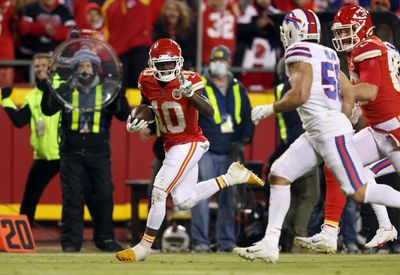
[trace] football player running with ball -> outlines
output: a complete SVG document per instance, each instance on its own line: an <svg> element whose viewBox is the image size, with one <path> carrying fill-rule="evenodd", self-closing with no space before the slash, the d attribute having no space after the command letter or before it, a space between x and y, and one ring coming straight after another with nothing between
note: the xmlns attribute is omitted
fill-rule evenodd
<svg viewBox="0 0 400 275"><path fill-rule="evenodd" d="M281 157L273 163L269 177L271 186L267 229L264 238L252 246L233 249L240 256L249 260L257 259L273 263L279 259L279 251L278 244L284 219L290 205L290 186L293 181L324 161L338 180L343 191L354 200L359 203L375 203L400 208L400 193L388 186L375 184L374 178L364 176L363 165L352 144L353 132L351 122L346 116L350 116L354 103L352 85L345 75L339 69L339 59L335 51L319 44L321 25L315 13L310 10L295 9L287 14L283 21L281 28L281 39L285 49L285 63L292 88L280 100L268 105L257 106L252 111L252 118L255 123L273 114L297 109L306 132L298 138Z"/></svg>
<svg viewBox="0 0 400 275"><path fill-rule="evenodd" d="M200 201L208 198L221 189L237 184L243 183L263 185L263 181L238 162L232 163L226 174L209 180L197 183L198 175L198 162L204 153L208 150L209 144L198 125L198 112L212 117L214 111L207 98L202 95L204 85L199 75L194 72L182 70L183 60L180 46L171 39L164 38L155 42L150 49L149 58L149 68L143 70L139 78L139 88L142 94L142 104L150 104L156 115L164 141L165 159L161 168L155 179L151 200L151 206L148 217L146 230L140 243L131 248L119 252L115 255L119 260L132 262L145 260L149 256L153 242L166 214L166 200L170 192L174 203L179 209L186 210L191 208ZM127 131L132 132L139 131L147 127L147 121L137 119L129 117L127 123Z"/></svg>

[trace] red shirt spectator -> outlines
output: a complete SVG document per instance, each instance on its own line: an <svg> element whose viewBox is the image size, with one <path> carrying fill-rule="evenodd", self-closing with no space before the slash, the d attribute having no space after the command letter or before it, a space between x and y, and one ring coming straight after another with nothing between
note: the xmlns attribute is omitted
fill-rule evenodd
<svg viewBox="0 0 400 275"><path fill-rule="evenodd" d="M37 52L47 52L52 51L63 41L67 38L71 27L75 26L75 22L67 7L61 4L56 0L40 0L27 5L22 11L20 20L18 23L18 29L21 35L21 44L20 51L25 55L30 56Z"/></svg>
<svg viewBox="0 0 400 275"><path fill-rule="evenodd" d="M11 24L13 20L14 12L14 7L11 1L4 0L0 0L0 57L1 60L14 60L14 46L13 37L11 29Z"/></svg>
<svg viewBox="0 0 400 275"><path fill-rule="evenodd" d="M136 88L138 83L138 78L142 70L146 67L148 59L148 53L152 44L152 17L149 4L142 0L108 0L103 4L102 11L104 19L104 35L106 40L113 46L120 58L123 68L123 86L128 87Z"/></svg>
<svg viewBox="0 0 400 275"><path fill-rule="evenodd" d="M145 45L152 46L152 28L151 15L149 6L144 4L140 1L134 0L122 0L118 1L114 0L109 0L103 5L102 10L105 21L105 26L104 31L106 40L113 46L119 55L126 53L130 48Z"/></svg>
<svg viewBox="0 0 400 275"><path fill-rule="evenodd" d="M309 9L314 10L314 1L312 0L275 0L274 3L276 8L280 10L284 13L289 12L294 9L299 8Z"/></svg>
<svg viewBox="0 0 400 275"><path fill-rule="evenodd" d="M11 2L6 0L0 0L0 60L14 60L14 45L13 38L11 30L11 25L13 20L14 12L14 8ZM13 82L14 71L12 67L0 67L0 87L11 86Z"/></svg>
<svg viewBox="0 0 400 275"><path fill-rule="evenodd" d="M203 43L202 64L208 64L210 59L210 54L213 47L220 45L224 45L229 48L233 56L234 56L236 40L236 34L237 30L236 25L236 21L237 19L232 5L231 5L225 0L208 0L206 4L204 13L203 14Z"/></svg>

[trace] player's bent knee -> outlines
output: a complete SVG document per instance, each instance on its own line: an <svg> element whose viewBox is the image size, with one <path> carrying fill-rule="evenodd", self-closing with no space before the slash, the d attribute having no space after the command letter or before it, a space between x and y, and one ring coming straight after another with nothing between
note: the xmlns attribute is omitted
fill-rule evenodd
<svg viewBox="0 0 400 275"><path fill-rule="evenodd" d="M275 175L271 173L270 173L268 177L269 183L272 185L290 185L291 183L290 181L282 177Z"/></svg>
<svg viewBox="0 0 400 275"><path fill-rule="evenodd" d="M168 193L167 193L163 190L155 186L152 191L152 200L155 202L165 202L168 196Z"/></svg>
<svg viewBox="0 0 400 275"><path fill-rule="evenodd" d="M185 201L179 204L177 204L177 207L181 210L188 210L195 206L196 205L196 201L195 203L194 199L190 198Z"/></svg>

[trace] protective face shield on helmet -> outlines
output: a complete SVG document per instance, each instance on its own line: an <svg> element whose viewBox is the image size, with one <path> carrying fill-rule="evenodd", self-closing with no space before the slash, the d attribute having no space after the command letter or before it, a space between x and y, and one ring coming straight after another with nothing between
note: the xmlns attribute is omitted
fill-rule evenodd
<svg viewBox="0 0 400 275"><path fill-rule="evenodd" d="M50 87L56 98L68 109L76 109L82 111L86 111L101 110L111 103L119 93L122 76L122 70L118 57L110 45L104 41L89 37L81 37L79 38L69 39L58 46L51 58L49 68L49 77Z"/></svg>
<svg viewBox="0 0 400 275"><path fill-rule="evenodd" d="M290 12L286 15L280 28L280 35L282 43L285 49L291 45L296 42L307 40L314 40L318 42L320 41L320 33L321 29L319 20L315 13L308 9L295 9Z"/></svg>
<svg viewBox="0 0 400 275"><path fill-rule="evenodd" d="M148 63L149 67L153 72L156 79L163 82L169 82L173 80L180 74L183 64L184 59L181 54L181 49L179 45L174 41L170 39L164 38L155 42L152 46L149 53L149 59Z"/></svg>
<svg viewBox="0 0 400 275"><path fill-rule="evenodd" d="M189 251L190 238L184 227L180 225L170 225L164 232L162 236L162 240L161 244L163 253L164 252L184 252Z"/></svg>
<svg viewBox="0 0 400 275"><path fill-rule="evenodd" d="M357 46L366 38L371 35L373 30L372 21L369 12L363 8L355 5L351 5L343 7L339 10L334 19L332 29L334 36L332 40L333 45L337 52L341 52L345 51L349 52Z"/></svg>

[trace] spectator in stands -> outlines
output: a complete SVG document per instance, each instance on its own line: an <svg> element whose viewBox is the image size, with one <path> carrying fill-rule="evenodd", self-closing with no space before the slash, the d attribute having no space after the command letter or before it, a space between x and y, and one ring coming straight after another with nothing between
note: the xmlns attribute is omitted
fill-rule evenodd
<svg viewBox="0 0 400 275"><path fill-rule="evenodd" d="M210 56L210 66L205 73L203 80L205 87L205 95L210 101L215 111L213 117L208 117L200 114L199 119L199 125L202 129L205 136L210 142L210 148L203 156L199 162L199 180L207 180L217 176L227 169L232 162L237 161L232 155L234 148L242 149L251 142L253 136L254 128L251 118L251 109L247 92L241 83L235 79L230 71L231 61L231 52L227 47L220 45L212 49ZM235 188L221 190L218 195L217 237L219 251L230 252L236 245L235 223L234 216L236 207L235 198ZM192 244L193 251L198 252L206 252L210 251L209 240L209 214L208 199L198 203L192 210L191 230Z"/></svg>
<svg viewBox="0 0 400 275"><path fill-rule="evenodd" d="M58 125L60 116L59 112L51 116L45 116L42 111L40 105L43 93L37 86L27 94L21 107L18 109L10 97L12 91L12 87L2 88L2 104L4 109L11 120L16 127L20 128L29 123L31 131L30 143L34 151L34 160L28 176L22 201L20 210L20 214L27 215L30 224L33 225L36 207L45 188L53 177L59 172L59 162ZM47 76L49 59L48 54L38 53L33 56L33 67L37 82L43 81Z"/></svg>
<svg viewBox="0 0 400 275"><path fill-rule="evenodd" d="M239 15L235 5L232 1L222 0L207 0L205 3L205 9L203 15L203 26L202 63L207 65L210 61L210 53L213 48L219 45L226 45L234 57L235 52L237 30L236 25L236 21Z"/></svg>
<svg viewBox="0 0 400 275"><path fill-rule="evenodd" d="M40 85L44 92L41 107L45 115L52 115L61 110L60 130L61 134L60 149L60 161L61 183L63 199L62 221L61 230L61 242L64 252L77 252L81 249L83 238L83 211L85 194L92 194L88 198L94 226L94 237L95 245L101 250L109 252L121 250L121 246L115 241L112 216L113 210L113 196L114 186L112 180L111 170L110 129L113 115L122 121L127 119L130 109L123 88L113 102L100 111L96 110L81 111L68 109L57 101L54 94L73 94L73 106L87 106L97 106L99 98L107 84L102 81L101 70L102 61L96 53L87 47L83 47L74 53L70 63L70 69L75 73L68 78L68 82L61 82L55 92L50 93L49 86L45 84Z"/></svg>
<svg viewBox="0 0 400 275"><path fill-rule="evenodd" d="M104 23L104 19L101 12L101 8L97 3L91 2L87 3L83 6L82 13L80 16L75 15L75 21L76 19L78 29L83 29L96 31L95 35L93 36L99 39L104 39L103 32ZM76 1L74 2L78 2L80 1Z"/></svg>
<svg viewBox="0 0 400 275"><path fill-rule="evenodd" d="M21 36L21 44L18 51L18 58L26 58L31 59L34 53L41 52L51 52L63 41L67 38L71 28L75 26L75 22L68 8L56 0L39 0L39 1L31 3L26 6L21 10L20 19L18 23L18 29Z"/></svg>
<svg viewBox="0 0 400 275"><path fill-rule="evenodd" d="M280 45L279 38L279 29L267 15L280 12L272 6L270 0L256 0L247 6L242 15L238 20L237 29L237 48L242 50L242 54L236 54L239 66L243 65L244 68L259 67L267 67L274 68L277 61L277 55L276 48Z"/></svg>
<svg viewBox="0 0 400 275"><path fill-rule="evenodd" d="M195 58L195 53L194 49L196 40L194 27L187 4L179 0L167 0L162 7L160 18L156 22L154 26L153 39L155 41L161 38L170 38L176 41L181 47L183 56L185 61L184 65L186 69L190 68L193 66Z"/></svg>
<svg viewBox="0 0 400 275"><path fill-rule="evenodd" d="M129 1L124 0L120 1L108 1L102 8L105 23L104 30L105 39L114 47L121 60L123 68L123 86L136 88L138 83L138 78L141 72L147 65L148 57L148 53L152 44L152 18L149 6L140 1Z"/></svg>
<svg viewBox="0 0 400 275"><path fill-rule="evenodd" d="M389 12L391 11L391 5L390 0L371 0L369 9L372 11L376 11Z"/></svg>
<svg viewBox="0 0 400 275"><path fill-rule="evenodd" d="M12 23L14 19L14 7L11 1L4 0L0 0L0 60L3 61L10 60L14 60L14 43L12 31ZM0 66L0 87L11 86L13 82L14 69L10 66Z"/></svg>
<svg viewBox="0 0 400 275"><path fill-rule="evenodd" d="M277 0L273 3L275 3L276 8L280 10L281 12L285 13L289 12L294 9L299 8L311 9L312 11L314 8L314 0Z"/></svg>
<svg viewBox="0 0 400 275"><path fill-rule="evenodd" d="M294 236L308 236L307 228L314 207L319 199L320 192L319 171L317 166L308 173L298 179L292 184L291 191L291 204L285 219L285 227L288 230L287 239L281 238L280 242L286 251L291 251ZM267 176L269 173L271 164L284 153L297 138L304 133L301 120L296 110L282 113L276 115L276 125L278 126L280 141L280 145L270 157L267 163ZM277 69L277 76L281 83L275 87L275 99L280 100L290 89L290 84L288 78L285 73L285 67L283 58L278 62ZM266 197L269 202L269 185L266 183Z"/></svg>
<svg viewBox="0 0 400 275"><path fill-rule="evenodd" d="M237 30L237 50L235 58L235 64L244 68L264 68L273 69L275 66L280 54L280 48L279 29L268 16L270 14L280 12L272 6L270 0L256 0L247 6L242 16L238 19ZM263 91L271 86L269 79L264 73L256 72L258 73L247 73L240 79L245 83L249 83L249 89Z"/></svg>

